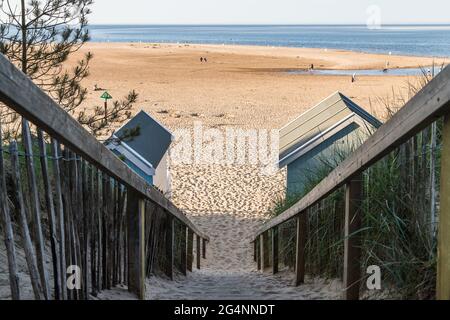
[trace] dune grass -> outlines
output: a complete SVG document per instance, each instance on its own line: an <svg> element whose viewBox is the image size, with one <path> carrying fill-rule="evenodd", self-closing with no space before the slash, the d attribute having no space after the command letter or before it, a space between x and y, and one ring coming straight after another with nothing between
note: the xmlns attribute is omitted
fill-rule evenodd
<svg viewBox="0 0 450 320"><path fill-rule="evenodd" d="M439 181L442 119L418 134L372 166L363 173L364 200L361 205L362 229L359 231L362 237L362 280L361 291L367 297L371 296L365 289L366 268L371 265L381 266L383 280L382 289L386 296L407 299L435 299L436 269L436 225L439 209ZM308 209L308 239L306 251L306 270L309 275L330 278L338 278L342 277L343 259L344 193L341 187L325 199ZM285 199L276 200L272 212L273 216L279 215L307 194L356 148L348 145L342 148L337 146L333 158L320 158L320 165L314 171L305 173L308 182L303 192ZM293 267L295 258L295 225L292 220L280 226L281 261L287 266ZM410 97L400 97L394 93L391 99L384 100L389 117L432 78L425 74L415 85L409 84Z"/></svg>

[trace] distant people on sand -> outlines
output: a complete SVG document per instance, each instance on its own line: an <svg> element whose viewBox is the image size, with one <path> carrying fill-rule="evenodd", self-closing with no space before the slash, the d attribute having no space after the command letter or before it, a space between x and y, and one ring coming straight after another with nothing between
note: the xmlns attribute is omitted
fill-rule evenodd
<svg viewBox="0 0 450 320"><path fill-rule="evenodd" d="M310 70L314 70L314 64L311 64L310 69Z"/></svg>
<svg viewBox="0 0 450 320"><path fill-rule="evenodd" d="M201 57L200 60L201 63L205 62L206 64L208 62L206 57Z"/></svg>
<svg viewBox="0 0 450 320"><path fill-rule="evenodd" d="M356 74L355 72L352 76L351 81L353 84L356 80Z"/></svg>
<svg viewBox="0 0 450 320"><path fill-rule="evenodd" d="M94 91L103 91L106 89L99 87L96 83L94 86Z"/></svg>
<svg viewBox="0 0 450 320"><path fill-rule="evenodd" d="M390 65L389 61L387 61L384 69L383 70L384 73L387 73L389 71L389 67Z"/></svg>

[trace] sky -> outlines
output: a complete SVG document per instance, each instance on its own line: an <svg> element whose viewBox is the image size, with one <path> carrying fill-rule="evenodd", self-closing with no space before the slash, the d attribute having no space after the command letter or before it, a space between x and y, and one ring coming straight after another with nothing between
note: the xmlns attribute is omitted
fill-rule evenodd
<svg viewBox="0 0 450 320"><path fill-rule="evenodd" d="M435 24L450 23L450 0L303 0L127 0L123 1L115 0L94 0L90 22L94 24L366 24L369 19L377 18L382 24L424 24L428 23Z"/></svg>

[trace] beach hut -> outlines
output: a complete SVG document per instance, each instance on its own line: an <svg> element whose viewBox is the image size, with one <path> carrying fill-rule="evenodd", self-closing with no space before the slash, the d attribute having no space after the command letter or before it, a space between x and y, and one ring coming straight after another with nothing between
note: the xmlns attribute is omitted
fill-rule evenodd
<svg viewBox="0 0 450 320"><path fill-rule="evenodd" d="M155 186L166 195L170 195L170 178L168 170L168 152L170 145L173 140L173 136L170 131L144 111L141 111L133 118L121 128L113 134L113 135L106 143L107 148L118 156L132 169L150 184Z"/></svg>
<svg viewBox="0 0 450 320"><path fill-rule="evenodd" d="M292 121L280 130L279 168L287 167L287 197L293 197L305 193L319 171L325 160L328 165L339 162L341 157L363 143L382 123L366 111L340 92L336 92Z"/></svg>

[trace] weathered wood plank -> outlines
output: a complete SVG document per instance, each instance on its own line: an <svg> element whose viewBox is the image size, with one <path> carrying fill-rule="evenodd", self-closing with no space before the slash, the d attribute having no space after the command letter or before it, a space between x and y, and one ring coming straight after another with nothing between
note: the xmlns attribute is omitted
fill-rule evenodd
<svg viewBox="0 0 450 320"><path fill-rule="evenodd" d="M20 298L19 279L16 258L16 254L13 229L10 212L7 191L3 152L3 140L1 122L0 123L0 202L1 200L0 207L1 215L0 222L3 224L2 228L4 232L4 239L8 261L8 266L11 294L12 300L19 300Z"/></svg>
<svg viewBox="0 0 450 320"><path fill-rule="evenodd" d="M196 238L196 257L197 269L200 269L201 267L201 240L200 236L197 235Z"/></svg>
<svg viewBox="0 0 450 320"><path fill-rule="evenodd" d="M126 207L126 195L125 190L122 185L119 185L118 190L119 198L117 222L117 238L116 245L117 255L116 260L117 268L116 273L117 271L117 280L119 284L122 283L122 253L123 255L122 246L122 242L123 242L122 238L124 233L123 230L123 218ZM145 219L146 225L148 221L151 217L146 213ZM148 201L144 201L146 202L146 209ZM147 253L147 248L146 251Z"/></svg>
<svg viewBox="0 0 450 320"><path fill-rule="evenodd" d="M63 156L61 163L62 193L63 197L64 217L63 223L64 225L64 233L65 237L63 240L65 243L65 255L66 263L67 267L76 264L73 260L72 249L73 243L71 233L71 204L70 179L70 175L68 161L69 163L69 157L68 150L65 148L59 152ZM74 294L72 290L68 290L66 285L67 299L73 299ZM64 269L64 275L66 276L67 269ZM66 280L63 281L66 283Z"/></svg>
<svg viewBox="0 0 450 320"><path fill-rule="evenodd" d="M9 150L11 158L11 163L13 179L13 185L18 203L19 207L18 209L19 213L19 222L21 230L23 247L25 252L25 256L32 285L34 296L36 300L41 300L46 299L44 296L38 269L38 265L34 248L32 243L28 225L26 209L22 192L22 188L19 159L18 158L17 145L16 141L11 141Z"/></svg>
<svg viewBox="0 0 450 320"><path fill-rule="evenodd" d="M89 171L89 195L90 209L91 213L89 221L89 229L91 235L89 241L90 250L89 248L90 256L90 270L91 290L90 294L96 297L98 293L97 276L97 269L98 265L97 254L97 243L98 239L97 230L97 211L98 199L94 196L99 194L97 193L95 181L97 174L95 169L91 167Z"/></svg>
<svg viewBox="0 0 450 320"><path fill-rule="evenodd" d="M53 192L50 181L48 170L47 147L44 138L42 130L38 129L38 140L40 155L40 159L43 183L44 187L45 199L47 210L50 238L51 249L53 268L54 289L56 301L61 299L61 281L60 274L61 272L59 258L59 244L57 240L57 233L55 212L53 198Z"/></svg>
<svg viewBox="0 0 450 320"><path fill-rule="evenodd" d="M96 212L97 242L97 273L96 277L97 281L97 292L101 291L103 287L103 277L104 279L103 270L103 254L104 256L103 247L103 223L101 205L103 201L102 196L103 198L102 183L102 175L100 171L96 168L96 180L95 193L97 201L96 202L96 209L95 207ZM124 260L124 265L126 268L126 264ZM128 248L124 245L125 249ZM128 279L125 276L124 279ZM127 219L127 217L124 218ZM124 231L127 232L127 230Z"/></svg>
<svg viewBox="0 0 450 320"><path fill-rule="evenodd" d="M165 271L167 276L172 280L173 280L174 272L173 270L174 266L174 249L175 243L174 239L175 235L175 219L170 215L168 215L167 218L168 219L166 229L166 243L165 247L166 251L166 266Z"/></svg>
<svg viewBox="0 0 450 320"><path fill-rule="evenodd" d="M277 274L279 270L279 242L278 231L278 227L274 227L272 230L272 256L272 272L273 274Z"/></svg>
<svg viewBox="0 0 450 320"><path fill-rule="evenodd" d="M206 252L207 240L203 238L202 239L202 244L203 242L202 249L202 255L203 259L206 259Z"/></svg>
<svg viewBox="0 0 450 320"><path fill-rule="evenodd" d="M24 149L26 154L25 161L27 169L29 197L30 205L32 213L33 229L33 239L36 243L36 249L38 268L41 279L41 283L45 299L51 299L48 279L49 279L45 263L45 245L41 221L40 203L39 198L33 152L33 148L31 134L29 124L24 118L22 121L22 136Z"/></svg>
<svg viewBox="0 0 450 320"><path fill-rule="evenodd" d="M261 258L260 251L261 253L260 246L260 237L253 242L255 242L256 250L257 270L261 270Z"/></svg>
<svg viewBox="0 0 450 320"><path fill-rule="evenodd" d="M265 270L269 265L269 261L268 244L268 236L266 231L265 233L261 234L260 237L260 251L261 267L261 271L264 272Z"/></svg>
<svg viewBox="0 0 450 320"><path fill-rule="evenodd" d="M382 126L362 145L348 158L344 161L309 193L288 210L268 222L258 230L253 239L255 239L262 233L280 224L293 218L299 213L305 210L343 185L354 175L364 170L377 161L424 128L449 111L450 107L450 67L447 67L438 75L387 122Z"/></svg>
<svg viewBox="0 0 450 320"><path fill-rule="evenodd" d="M361 241L359 232L361 228L361 215L362 185L362 175L356 175L351 181L346 184L345 191L345 212L344 247L344 270L343 281L344 299L349 300L358 300L361 280Z"/></svg>
<svg viewBox="0 0 450 320"><path fill-rule="evenodd" d="M187 267L188 271L192 272L193 268L193 242L194 234L192 230L188 228L187 252Z"/></svg>
<svg viewBox="0 0 450 320"><path fill-rule="evenodd" d="M129 190L127 193L127 212L128 258L128 290L133 293L136 294L139 299L145 299L145 236L144 232L145 224L145 202L138 193Z"/></svg>
<svg viewBox="0 0 450 320"><path fill-rule="evenodd" d="M123 241L125 233L124 230L124 219L126 207L126 193L125 189L122 185L120 189L120 190L122 202L121 205L121 209L119 219L119 227L118 252L118 269L119 277L118 279L119 283L123 283L123 264L122 262L125 255L124 250ZM147 220L151 217L147 214L146 213L145 221L147 224ZM147 200L146 203L146 207L148 203L148 201Z"/></svg>
<svg viewBox="0 0 450 320"><path fill-rule="evenodd" d="M65 273L67 269L66 263L65 234L65 230L64 219L65 221L64 209L62 193L61 174L60 163L59 159L60 157L60 148L58 143L55 139L51 139L51 148L53 160L54 189L55 191L55 206L56 214L58 218L58 243L59 241L58 249L60 268L60 281L61 287L60 298L65 301L67 298L66 281L66 277Z"/></svg>
<svg viewBox="0 0 450 320"><path fill-rule="evenodd" d="M450 300L450 114L447 114L444 121L444 128L442 133L443 139L442 145L441 166L440 212L438 231L438 247L437 276L437 300Z"/></svg>
<svg viewBox="0 0 450 320"><path fill-rule="evenodd" d="M147 210L146 217L146 225L149 226L148 234L146 235L147 241L147 261L146 270L147 276L151 275L154 271L155 267L158 263L156 258L158 257L158 246L162 241L162 236L160 236L160 229L162 217L165 217L166 213L159 207L150 201L146 201L146 206Z"/></svg>
<svg viewBox="0 0 450 320"><path fill-rule="evenodd" d="M80 178L77 163L78 155L69 150L68 154L69 156L68 167L69 165L70 181L69 188L71 196L70 198L71 202L71 214L69 215L70 223L70 228L72 249L73 265L80 266L83 270L81 254L80 229L80 217L83 211L82 209L82 205L80 202L80 189L79 191L80 184L79 180ZM82 288L73 290L73 293L75 297L75 300L79 300L83 299L83 293Z"/></svg>
<svg viewBox="0 0 450 320"><path fill-rule="evenodd" d="M187 227L181 223L180 228L180 268L183 275L187 275Z"/></svg>
<svg viewBox="0 0 450 320"><path fill-rule="evenodd" d="M108 217L109 213L109 206L110 202L109 197L110 193L109 191L110 187L109 178L106 174L102 173L102 204L101 208L102 220L102 276L102 289L104 290L110 288L109 279L109 266L108 261L110 253L109 250L109 221ZM133 213L136 214L137 210ZM138 205L137 203L132 205Z"/></svg>
<svg viewBox="0 0 450 320"><path fill-rule="evenodd" d="M85 271L82 276L83 276L83 293L85 300L89 300L90 289L89 287L90 283L89 280L90 276L89 267L90 256L89 249L91 217L91 211L92 205L90 201L90 181L88 173L88 165L83 159L80 163L82 181L81 184L82 197L83 209L83 218L81 222L83 231L82 244L82 264Z"/></svg>
<svg viewBox="0 0 450 320"><path fill-rule="evenodd" d="M80 124L61 108L44 92L4 57L0 55L0 100L67 146L79 155L97 166L112 177L118 179L126 186L140 193L142 197L146 197L166 210L203 238L209 239L189 220L183 212L155 188L149 186L147 182L132 170L85 129Z"/></svg>
<svg viewBox="0 0 450 320"><path fill-rule="evenodd" d="M299 215L296 219L296 250L295 273L296 271L295 285L297 286L304 283L305 275L305 253L307 237L307 210Z"/></svg>

